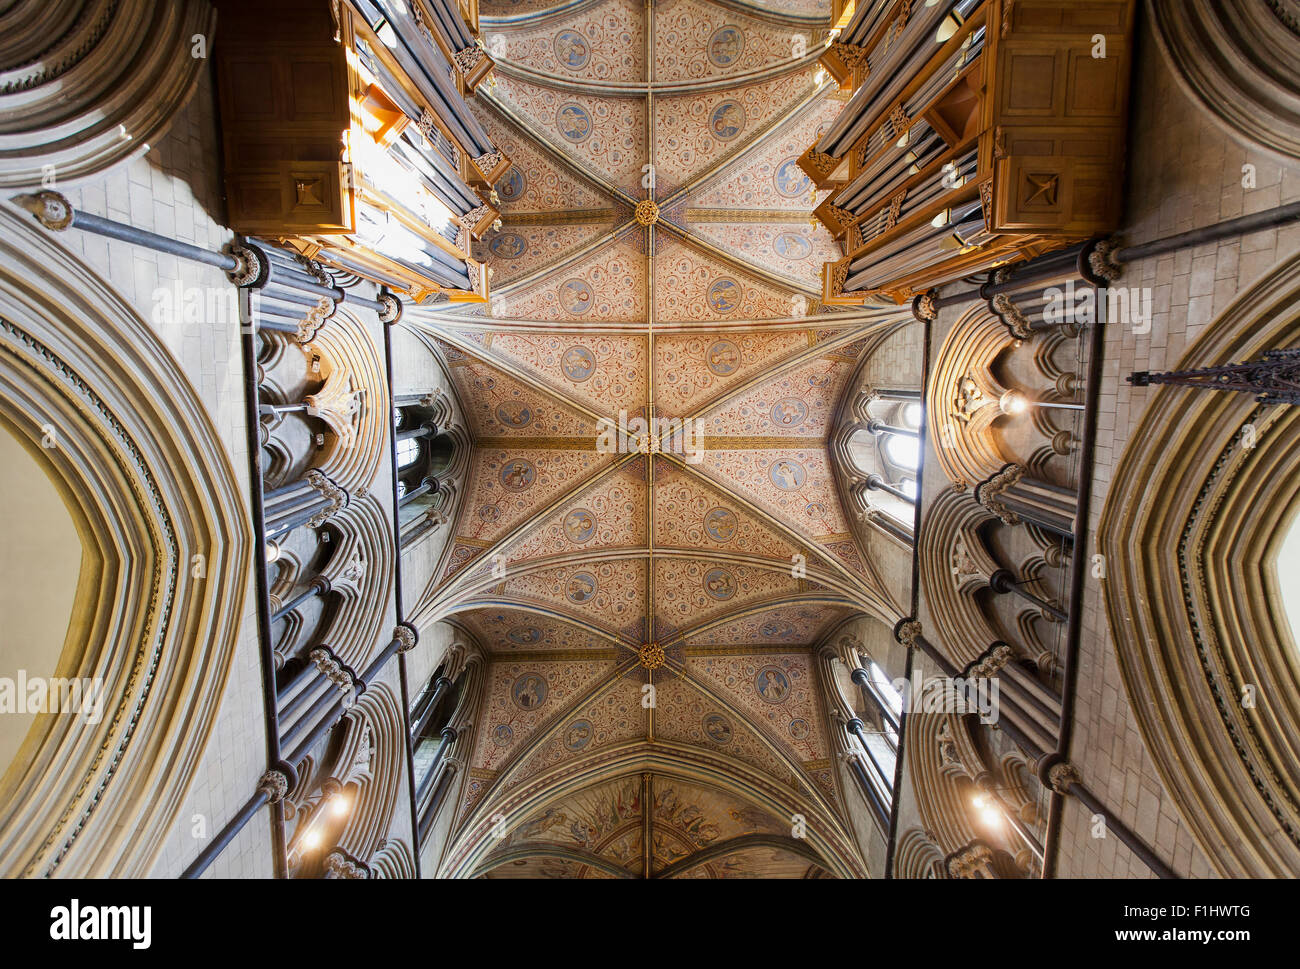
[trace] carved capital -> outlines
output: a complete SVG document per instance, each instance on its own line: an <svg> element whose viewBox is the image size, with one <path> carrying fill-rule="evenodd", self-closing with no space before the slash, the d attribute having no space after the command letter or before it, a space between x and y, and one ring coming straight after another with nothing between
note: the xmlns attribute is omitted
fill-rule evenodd
<svg viewBox="0 0 1300 969"><path fill-rule="evenodd" d="M1115 239L1107 238L1099 241L1088 250L1088 267L1095 279L1108 283L1112 283L1119 280L1123 272L1123 265L1114 258L1115 252L1120 248Z"/></svg>
<svg viewBox="0 0 1300 969"><path fill-rule="evenodd" d="M993 877L993 851L989 846L980 842L976 842L958 852L948 859L947 865L950 877L959 879L988 878Z"/></svg>
<svg viewBox="0 0 1300 969"><path fill-rule="evenodd" d="M932 321L937 318L938 310L936 300L938 295L934 289L917 295L913 302L913 314L918 320L927 321Z"/></svg>
<svg viewBox="0 0 1300 969"><path fill-rule="evenodd" d="M910 617L899 621L894 630L895 637L898 642L910 649L917 648L917 640L923 636L922 623Z"/></svg>
<svg viewBox="0 0 1300 969"><path fill-rule="evenodd" d="M411 623L402 622L395 626L393 632L393 639L399 641L398 653L407 653L416 646L419 640L418 632Z"/></svg>
<svg viewBox="0 0 1300 969"><path fill-rule="evenodd" d="M227 279L234 285L241 287L253 286L263 281L269 268L266 263L261 252L255 247L231 243L224 247L223 251L236 259L236 267L226 271Z"/></svg>
<svg viewBox="0 0 1300 969"><path fill-rule="evenodd" d="M287 794L289 789L289 779L286 774L279 770L273 769L267 771L259 778L258 791L266 793L272 803L281 802Z"/></svg>
<svg viewBox="0 0 1300 969"><path fill-rule="evenodd" d="M311 651L309 657L326 679L333 683L340 693L347 695L353 692L355 684L351 674L340 665L326 649L320 648Z"/></svg>
<svg viewBox="0 0 1300 969"><path fill-rule="evenodd" d="M403 310L402 301L396 296L390 293L381 293L377 298L384 308L378 312L379 321L386 324L391 324L400 320Z"/></svg>
<svg viewBox="0 0 1300 969"><path fill-rule="evenodd" d="M1047 778L1049 786L1058 793L1065 795L1069 793L1069 789L1072 784L1081 783L1081 776L1075 767L1067 762L1062 762L1053 765L1048 771Z"/></svg>
<svg viewBox="0 0 1300 969"><path fill-rule="evenodd" d="M47 229L53 231L64 231L73 224L75 217L75 210L69 199L60 193L49 190L44 190L32 195L21 195L13 197L12 201L29 212Z"/></svg>

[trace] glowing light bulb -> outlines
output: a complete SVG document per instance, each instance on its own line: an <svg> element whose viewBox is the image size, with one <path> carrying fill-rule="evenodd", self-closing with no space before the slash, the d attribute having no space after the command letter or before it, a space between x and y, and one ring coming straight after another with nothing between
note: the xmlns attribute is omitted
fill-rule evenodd
<svg viewBox="0 0 1300 969"><path fill-rule="evenodd" d="M1028 403L1023 395L1015 391L1007 391L1002 397L999 402L1000 407L1004 414L1011 415L1015 415L1022 414L1028 407Z"/></svg>
<svg viewBox="0 0 1300 969"><path fill-rule="evenodd" d="M346 815L349 807L348 800L342 795L334 795L331 799L331 809L334 816L339 817Z"/></svg>
<svg viewBox="0 0 1300 969"><path fill-rule="evenodd" d="M318 831L314 830L309 830L304 837L304 847L308 850L314 850L319 847L321 839Z"/></svg>

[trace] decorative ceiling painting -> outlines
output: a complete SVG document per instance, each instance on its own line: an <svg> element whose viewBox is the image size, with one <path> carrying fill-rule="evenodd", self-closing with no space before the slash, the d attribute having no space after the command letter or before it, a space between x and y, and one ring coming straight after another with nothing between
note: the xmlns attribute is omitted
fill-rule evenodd
<svg viewBox="0 0 1300 969"><path fill-rule="evenodd" d="M423 620L448 619L477 640L488 656L489 689L444 870L484 877L846 877L863 871L832 762L829 719L815 684L815 649L857 613L886 614L890 597L854 533L833 471L830 438L867 336L904 318L899 307L872 306L850 312L820 305L820 266L838 256L830 236L810 219L816 193L795 161L844 103L815 62L831 28L826 0L788 0L759 7L736 0L580 0L568 3L483 1L485 36L497 67L478 95L480 119L514 164L498 185L502 219L476 251L493 274L490 304L442 304L413 314L443 355L475 443L470 479ZM808 819L808 839L790 838L793 814Z"/></svg>

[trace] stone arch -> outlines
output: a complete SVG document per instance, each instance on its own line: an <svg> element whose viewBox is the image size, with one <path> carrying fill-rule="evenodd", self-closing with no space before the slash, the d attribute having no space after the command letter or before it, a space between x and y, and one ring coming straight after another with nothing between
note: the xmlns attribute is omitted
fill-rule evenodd
<svg viewBox="0 0 1300 969"><path fill-rule="evenodd" d="M1286 591L1278 586L1277 555L1290 523L1300 514L1300 488L1294 459L1300 444L1300 409L1259 405L1251 395L1174 387L1156 389L1116 468L1098 531L1098 546L1108 565L1105 599L1110 632L1135 721L1163 783L1211 863L1226 876L1283 876L1300 867L1300 654L1285 612ZM1300 257L1291 257L1239 297L1177 363L1180 370L1250 361L1269 349L1300 346ZM1254 447L1244 445L1247 425Z"/></svg>
<svg viewBox="0 0 1300 969"><path fill-rule="evenodd" d="M1151 22L1159 45L1182 89L1230 135L1285 159L1300 160L1300 45L1300 7L1290 0L1150 0Z"/></svg>
<svg viewBox="0 0 1300 969"><path fill-rule="evenodd" d="M74 619L59 661L58 676L88 677L104 685L103 718L50 715L38 719L0 785L0 872L10 875L142 876L149 872L179 811L215 723L238 639L252 540L241 490L205 405L192 390L186 375L148 326L118 295L51 238L5 208L0 210L0 406L8 423L39 449L44 425L57 428L58 447L42 449L54 476L84 522L83 543L94 567L84 573L85 614Z"/></svg>
<svg viewBox="0 0 1300 969"><path fill-rule="evenodd" d="M210 47L217 14L205 0L18 0L0 18L0 119L0 189L41 185L50 171L62 183L94 175L142 150L163 131L191 97L208 59L192 54L196 36Z"/></svg>

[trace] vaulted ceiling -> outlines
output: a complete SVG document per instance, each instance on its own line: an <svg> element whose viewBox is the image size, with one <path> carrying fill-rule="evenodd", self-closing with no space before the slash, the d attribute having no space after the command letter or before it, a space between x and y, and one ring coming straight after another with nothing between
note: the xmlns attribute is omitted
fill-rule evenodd
<svg viewBox="0 0 1300 969"><path fill-rule="evenodd" d="M489 653L488 686L447 871L587 877L854 874L862 867L849 835L812 648L856 612L881 612L888 597L855 536L832 470L828 438L868 337L898 311L833 312L819 305L821 265L838 255L829 236L810 222L814 191L794 161L843 104L814 64L830 23L825 0L786 0L765 10L732 0L585 0L564 4L484 2L485 36L498 68L479 96L483 121L514 165L498 187L503 217L478 254L493 272L490 305L445 307L420 322L447 361L475 446L459 515L442 562L432 612L463 625ZM621 454L597 448L601 420L618 421L621 410L630 417L691 418L703 430L698 463L665 438L645 437ZM808 818L809 840L789 838L795 814Z"/></svg>

